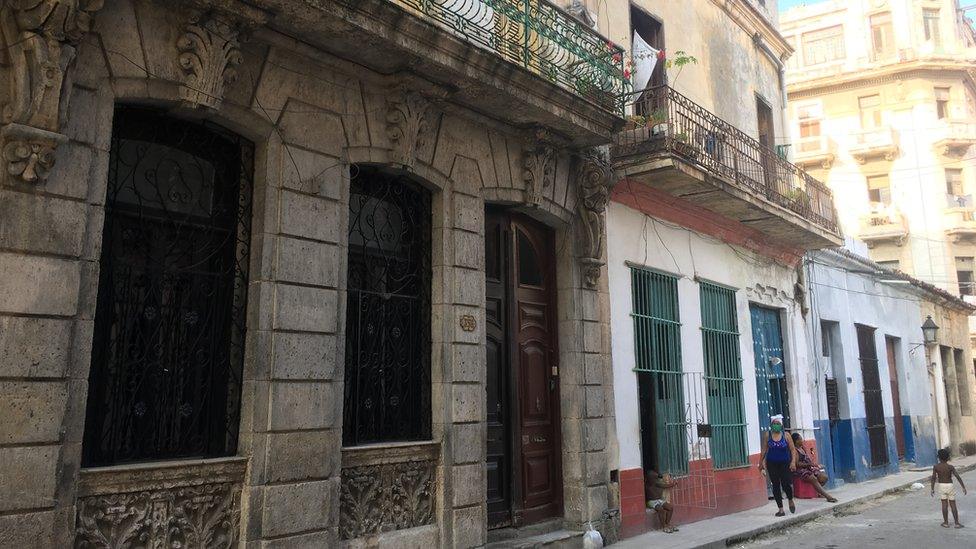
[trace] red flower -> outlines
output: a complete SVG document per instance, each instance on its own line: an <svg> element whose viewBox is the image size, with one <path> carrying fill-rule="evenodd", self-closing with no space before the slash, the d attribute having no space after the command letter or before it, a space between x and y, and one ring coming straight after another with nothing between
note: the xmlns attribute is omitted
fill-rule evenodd
<svg viewBox="0 0 976 549"><path fill-rule="evenodd" d="M664 60L666 56L666 53L664 49L658 51L657 56L658 60Z"/></svg>
<svg viewBox="0 0 976 549"><path fill-rule="evenodd" d="M617 53L613 55L612 58L615 63L620 63L622 60L622 54L618 53Z"/></svg>
<svg viewBox="0 0 976 549"><path fill-rule="evenodd" d="M623 72L623 75L625 79L629 79L631 76L631 72L629 68L625 68Z"/></svg>

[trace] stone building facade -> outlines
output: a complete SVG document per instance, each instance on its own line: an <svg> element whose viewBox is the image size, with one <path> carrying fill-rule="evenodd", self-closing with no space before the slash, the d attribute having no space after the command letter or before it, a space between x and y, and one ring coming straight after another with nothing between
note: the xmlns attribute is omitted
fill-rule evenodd
<svg viewBox="0 0 976 549"><path fill-rule="evenodd" d="M598 529L612 539L616 522L609 491L608 433L613 431L603 214L612 178L598 148L624 122L602 96L551 76L581 63L527 68L477 41L479 18L466 34L449 30L418 1L40 0L2 5L0 239L0 547L184 546L189 547L478 547L539 521L549 530ZM614 46L567 18L559 31L614 53ZM492 287L503 293L503 311L518 306L519 318L485 305ZM492 25L514 25L519 14L491 12ZM486 247L486 225L500 230L501 240ZM545 429L530 431L528 417L544 419ZM487 449L500 432L501 454ZM487 410L492 389L505 394ZM500 325L504 336L485 344Z"/></svg>

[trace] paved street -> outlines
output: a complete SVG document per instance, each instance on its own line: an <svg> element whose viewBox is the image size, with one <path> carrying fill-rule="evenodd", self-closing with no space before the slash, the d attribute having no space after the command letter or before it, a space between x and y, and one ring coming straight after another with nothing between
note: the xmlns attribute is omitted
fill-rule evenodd
<svg viewBox="0 0 976 549"><path fill-rule="evenodd" d="M877 547L896 548L971 548L976 547L976 497L972 490L976 485L976 470L962 475L971 492L965 497L959 490L957 503L960 513L960 521L968 527L960 530L940 528L941 516L940 504L937 499L930 497L928 485L922 490L889 496L852 509L846 509L838 516L829 515L797 527L781 534L766 536L745 544L734 546L741 549L788 546L792 549L835 549Z"/></svg>

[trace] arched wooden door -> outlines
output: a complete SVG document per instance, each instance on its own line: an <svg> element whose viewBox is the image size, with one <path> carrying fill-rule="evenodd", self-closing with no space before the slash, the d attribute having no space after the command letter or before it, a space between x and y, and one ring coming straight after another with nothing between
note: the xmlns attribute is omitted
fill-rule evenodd
<svg viewBox="0 0 976 549"><path fill-rule="evenodd" d="M562 510L562 497L558 376L556 336L554 249L552 233L530 218L491 208L486 214L487 404L488 441L487 467L489 525L493 528L528 524L559 515Z"/></svg>

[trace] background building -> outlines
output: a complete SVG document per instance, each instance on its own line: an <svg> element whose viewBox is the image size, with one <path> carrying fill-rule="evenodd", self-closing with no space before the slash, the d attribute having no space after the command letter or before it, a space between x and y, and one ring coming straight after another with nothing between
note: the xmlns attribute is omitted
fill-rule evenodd
<svg viewBox="0 0 976 549"><path fill-rule="evenodd" d="M755 466L760 456L760 434L773 414L784 413L794 428L814 428L814 407L802 381L812 360L804 323L801 259L805 252L842 243L830 193L824 186L775 153L776 138L785 134L785 95L781 61L790 50L776 29L774 15L757 2L698 1L693 9L681 2L645 0L607 3L607 11L599 13L614 41L628 46L638 76L641 52L665 50L673 66L657 63L644 90L640 81L628 107L628 124L610 150L618 178L607 213L610 307L617 448L612 467L618 468L621 511L624 535L658 527L644 509L644 473L652 470L673 475L679 484L672 492L677 521L692 521L766 504L766 483ZM699 60L679 67L680 51Z"/></svg>
<svg viewBox="0 0 976 549"><path fill-rule="evenodd" d="M970 354L967 343L968 316L974 309L959 297L906 275L889 270L857 254L842 249L813 252L807 255L806 269L810 298L809 327L819 366L810 370L807 391L815 396L816 430L807 436L816 436L821 460L833 482L858 482L899 471L899 461L910 461L916 466L930 466L936 461L936 450L957 441L956 448L972 438L969 405L973 398L971 385L956 382L956 368L967 377ZM939 327L934 341L926 342L921 327L930 314ZM950 435L950 424L964 430Z"/></svg>
<svg viewBox="0 0 976 549"><path fill-rule="evenodd" d="M976 255L976 202L976 158L971 147L976 141L976 86L971 69L976 58L972 28L953 0L912 1L908 0L818 2L788 10L781 15L782 31L796 52L789 60L787 73L792 131L791 156L834 190L845 234L868 243L870 257L885 267L901 270L957 295L973 296L973 259Z"/></svg>
<svg viewBox="0 0 976 549"><path fill-rule="evenodd" d="M476 547L532 529L570 539L593 527L614 538L609 436L609 307L602 267L609 168L597 150L624 122L616 97L624 91L622 50L548 2L508 3L504 13L479 2L212 0L41 1L0 5L0 362L0 547Z"/></svg>

